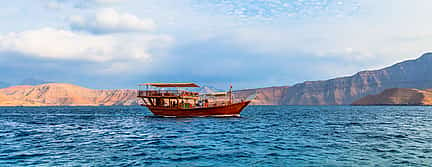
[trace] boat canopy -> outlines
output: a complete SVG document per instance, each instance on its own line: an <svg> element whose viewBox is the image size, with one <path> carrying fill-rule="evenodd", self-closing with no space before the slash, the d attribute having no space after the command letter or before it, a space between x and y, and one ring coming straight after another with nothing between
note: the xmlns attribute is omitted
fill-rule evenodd
<svg viewBox="0 0 432 167"><path fill-rule="evenodd" d="M140 84L140 86L147 86L160 87L164 87L162 88L167 87L200 87L197 84L193 83L143 83L145 84Z"/></svg>

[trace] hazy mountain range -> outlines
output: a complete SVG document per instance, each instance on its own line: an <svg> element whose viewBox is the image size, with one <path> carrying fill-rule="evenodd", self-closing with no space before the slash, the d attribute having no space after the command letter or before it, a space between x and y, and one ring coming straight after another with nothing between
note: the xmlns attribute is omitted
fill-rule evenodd
<svg viewBox="0 0 432 167"><path fill-rule="evenodd" d="M0 88L5 88L9 87L13 85L39 85L48 83L52 83L54 82L33 78L26 78L22 80L14 83L4 82L5 81L0 81Z"/></svg>
<svg viewBox="0 0 432 167"><path fill-rule="evenodd" d="M404 61L383 69L370 71L363 71L351 76L338 78L322 81L308 81L291 86L260 88L256 89L240 90L235 92L235 96L246 97L256 92L258 93L257 100L252 104L261 105L348 105L364 97L369 99L362 99L358 104L366 105L368 101L376 101L371 99L394 99L391 104L399 102L410 103L424 105L429 103L422 103L428 100L429 95L425 89L432 88L432 53L428 53L415 60ZM58 83L45 83L41 85L35 85L29 84L22 86L16 86L0 89L0 105L6 106L23 105L37 106L56 105L84 105L88 106L109 105L137 105L136 90L119 89L117 90L97 90L80 87L75 85ZM203 87L200 91L207 92L212 92L211 88L207 87ZM387 89L391 89L383 94L379 93ZM406 95L413 98L398 97ZM390 88L409 88L407 89L392 89ZM34 83L38 81L30 81ZM368 96L378 94L376 96Z"/></svg>
<svg viewBox="0 0 432 167"><path fill-rule="evenodd" d="M10 84L5 82L0 82L0 88L5 88L10 86Z"/></svg>
<svg viewBox="0 0 432 167"><path fill-rule="evenodd" d="M259 91L258 100L253 104L296 105L348 105L357 100L366 96L379 93L386 89L393 88L410 88L423 89L432 88L432 53L426 53L417 59L405 61L382 69L370 71L363 71L351 76L338 78L322 81L309 81L291 86L284 87L264 88L239 91L239 95L245 96L254 92Z"/></svg>
<svg viewBox="0 0 432 167"><path fill-rule="evenodd" d="M75 85L60 83L50 83L34 86L26 85L20 86L16 86L0 89L0 105L5 106L16 106L14 105L23 106L89 106L112 105L137 105L136 91L134 90L121 89L111 90L97 90L80 87Z"/></svg>

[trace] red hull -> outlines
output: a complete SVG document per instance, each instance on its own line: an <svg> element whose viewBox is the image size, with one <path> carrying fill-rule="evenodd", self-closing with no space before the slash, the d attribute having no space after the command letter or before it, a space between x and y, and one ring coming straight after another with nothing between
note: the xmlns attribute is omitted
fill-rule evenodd
<svg viewBox="0 0 432 167"><path fill-rule="evenodd" d="M212 107L202 108L193 108L189 109L173 108L158 107L146 106L153 114L159 116L180 117L201 116L239 116L241 111L252 101L245 101L243 102L237 103L229 105L223 106Z"/></svg>

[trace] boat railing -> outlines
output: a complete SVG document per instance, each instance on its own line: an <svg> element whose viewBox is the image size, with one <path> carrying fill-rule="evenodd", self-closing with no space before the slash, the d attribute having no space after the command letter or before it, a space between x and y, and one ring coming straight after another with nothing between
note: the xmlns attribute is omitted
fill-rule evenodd
<svg viewBox="0 0 432 167"><path fill-rule="evenodd" d="M204 104L200 105L189 103L180 104L174 105L165 104L165 105L158 106L156 107L163 108L167 108L184 109L201 108L216 107L220 107L227 106L231 104L233 104L228 101L224 102L211 102Z"/></svg>
<svg viewBox="0 0 432 167"><path fill-rule="evenodd" d="M139 90L138 92L138 96L141 97L171 97L188 96L198 96L198 94L197 92L193 92L180 90Z"/></svg>

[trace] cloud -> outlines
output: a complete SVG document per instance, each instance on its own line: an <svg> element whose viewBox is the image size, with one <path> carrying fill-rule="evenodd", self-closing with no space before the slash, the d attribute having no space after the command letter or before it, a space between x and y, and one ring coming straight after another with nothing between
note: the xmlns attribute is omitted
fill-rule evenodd
<svg viewBox="0 0 432 167"><path fill-rule="evenodd" d="M61 7L66 6L70 6L76 8L91 8L101 6L111 6L125 2L129 0L45 0L48 1L48 2L46 6L48 8L52 8L50 7L56 8L60 5Z"/></svg>
<svg viewBox="0 0 432 167"><path fill-rule="evenodd" d="M63 8L63 4L60 3L56 1L51 1L49 2L44 6L48 9L59 10Z"/></svg>
<svg viewBox="0 0 432 167"><path fill-rule="evenodd" d="M110 4L115 3L124 2L127 0L93 0L97 3L102 4Z"/></svg>
<svg viewBox="0 0 432 167"><path fill-rule="evenodd" d="M247 0L225 0L221 1L207 0L195 0L197 1L192 1L197 9L216 14L220 14L249 19L267 20L279 17L298 17L296 18L324 15L348 15L355 12L358 8L357 0L340 0L336 1L316 0L257 0L253 1Z"/></svg>
<svg viewBox="0 0 432 167"><path fill-rule="evenodd" d="M10 52L43 58L66 60L83 60L93 62L124 62L134 61L143 62L149 61L155 56L151 53L156 50L168 47L172 43L173 39L170 36L162 35L136 34L132 35L97 35L50 28L43 28L41 29L31 30L20 32L13 32L0 37L0 52Z"/></svg>
<svg viewBox="0 0 432 167"><path fill-rule="evenodd" d="M126 13L120 13L114 9L109 8L105 8L97 11L94 15L89 17L77 16L73 16L70 18L71 24L71 28L75 30L82 30L91 32L96 33L106 33L127 32L135 32L150 31L155 30L156 26L155 22L151 19L141 19L134 15Z"/></svg>
<svg viewBox="0 0 432 167"><path fill-rule="evenodd" d="M351 74L360 70L382 67L401 60L415 58L421 53L430 50L432 24L428 24L431 0L417 0L412 2L403 0L395 0L391 2L371 0L342 0L338 1L318 0L259 0L255 1L245 0L226 0L222 1L206 0L135 0L131 1L111 0L46 0L60 3L64 7L54 16L51 11L42 14L31 5L17 17L11 14L7 18L16 22L4 20L4 33L12 30L17 32L0 36L0 52L15 52L27 55L28 59L52 60L54 65L64 61L64 73L71 73L70 67L83 66L83 62L96 69L101 69L108 74L117 71L136 71L140 65L153 69L154 81L185 80L198 80L212 82L228 81L237 82L241 81L248 85L255 82L258 87L270 80L277 86L304 80L325 79L332 77ZM46 26L64 27L71 26L71 30L50 29L58 35L34 37L36 45L23 37L25 28ZM149 32L161 31L175 37L176 41L174 46L170 44L171 37L156 35L145 35ZM130 79L145 79L149 73L145 73L141 71L139 77L131 77L127 72L112 78L121 76ZM43 67L51 69L51 66L35 63L29 63L25 66L34 66L35 71ZM83 70L77 77L87 73L90 78L99 75L91 70ZM0 53L0 57L5 59L3 64L10 65L10 57ZM141 58L134 58L134 51L143 53ZM69 33L81 40L73 40L65 35ZM131 24L130 22L140 23L144 19L151 24ZM66 50L52 51L67 45ZM42 28L29 31L41 33ZM101 7L110 7L115 9L104 9L96 10ZM74 16L64 22L71 14L80 16ZM161 51L170 52L166 57ZM151 67L143 61L151 61ZM8 6L4 10L15 8ZM28 17L28 12L32 13L32 17ZM139 18L145 16L152 19ZM163 46L153 46L159 43ZM47 77L52 71L48 70Z"/></svg>
<svg viewBox="0 0 432 167"><path fill-rule="evenodd" d="M395 1L391 3L366 0L360 3L360 8L358 13L346 17L323 16L312 18L306 18L299 20L284 18L275 18L275 24L241 27L228 32L231 44L255 52L272 56L288 56L302 58L297 55L289 53L298 52L309 53L309 56L328 58L328 57L342 59L349 62L369 62L370 65L365 68L376 68L385 66L394 62L418 57L422 53L431 50L432 33L429 31L432 27L427 21L429 16L427 7L432 5L432 1L420 0L415 2L401 1ZM358 71L364 67L358 67Z"/></svg>

